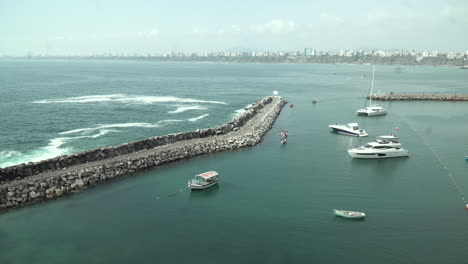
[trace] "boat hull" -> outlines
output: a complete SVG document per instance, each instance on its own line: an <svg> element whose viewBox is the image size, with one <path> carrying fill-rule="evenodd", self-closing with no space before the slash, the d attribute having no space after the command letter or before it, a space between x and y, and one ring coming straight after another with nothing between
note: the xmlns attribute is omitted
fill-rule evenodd
<svg viewBox="0 0 468 264"><path fill-rule="evenodd" d="M192 184L189 183L188 186L191 190L201 190L209 188L219 183L218 182L218 181L204 185Z"/></svg>
<svg viewBox="0 0 468 264"><path fill-rule="evenodd" d="M372 151L368 151L360 149L351 149L347 151L352 158L369 159L377 159L392 158L405 157L409 157L409 153L408 151L404 149L400 149L399 151L377 151L379 152Z"/></svg>
<svg viewBox="0 0 468 264"><path fill-rule="evenodd" d="M387 114L386 110L374 111L368 111L365 109L361 109L356 112L358 116L359 115L374 116L384 115Z"/></svg>
<svg viewBox="0 0 468 264"><path fill-rule="evenodd" d="M360 212L356 212L343 210L338 210L334 209L334 214L337 216L350 219L364 219L365 217L365 213Z"/></svg>
<svg viewBox="0 0 468 264"><path fill-rule="evenodd" d="M361 137L368 136L368 134L366 133L353 132L353 131L346 130L336 127L332 125L328 126L335 132L339 134L347 135L352 136Z"/></svg>

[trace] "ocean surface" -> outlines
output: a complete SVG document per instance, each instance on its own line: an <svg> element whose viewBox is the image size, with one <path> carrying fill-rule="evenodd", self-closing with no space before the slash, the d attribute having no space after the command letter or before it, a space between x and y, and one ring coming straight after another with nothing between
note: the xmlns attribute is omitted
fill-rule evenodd
<svg viewBox="0 0 468 264"><path fill-rule="evenodd" d="M220 153L175 163L134 175L121 178L57 200L11 211L0 215L0 264L31 263L280 263L465 263L468 258L468 216L464 201L468 196L468 163L463 160L468 151L468 102L380 102L388 111L388 115L377 117L356 117L355 111L364 106L372 69L362 65L178 63L119 61L82 61L0 60L0 167L45 159L108 145L116 145L153 136L221 125L231 120L250 104L276 91L295 106L284 108L273 128L259 146L237 151ZM468 72L457 68L392 66L376 66L374 93L449 93L468 94ZM364 144L379 135L391 133L396 127L404 148L410 151L411 157L385 160L352 160L346 150ZM214 169L220 173L220 185L205 191L189 192L185 183L195 174ZM368 138L355 138L331 133L328 124L356 122L370 134ZM364 221L351 221L334 217L333 208L362 211L368 215ZM288 144L281 147L278 134L283 129L290 131Z"/></svg>

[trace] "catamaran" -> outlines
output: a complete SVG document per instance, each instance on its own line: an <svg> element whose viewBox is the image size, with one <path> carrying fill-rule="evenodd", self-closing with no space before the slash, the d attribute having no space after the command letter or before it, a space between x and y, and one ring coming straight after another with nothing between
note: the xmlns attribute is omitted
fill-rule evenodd
<svg viewBox="0 0 468 264"><path fill-rule="evenodd" d="M218 174L216 171L211 171L203 173L196 175L195 174L195 178L188 181L188 187L192 190L199 190L208 188L217 184L219 179Z"/></svg>
<svg viewBox="0 0 468 264"><path fill-rule="evenodd" d="M357 115L364 115L371 116L384 115L387 113L385 109L383 107L376 105L372 105L373 85L374 81L375 69L375 65L373 68L372 78L369 96L369 106L366 107L361 109L357 110ZM366 101L367 103L367 98Z"/></svg>

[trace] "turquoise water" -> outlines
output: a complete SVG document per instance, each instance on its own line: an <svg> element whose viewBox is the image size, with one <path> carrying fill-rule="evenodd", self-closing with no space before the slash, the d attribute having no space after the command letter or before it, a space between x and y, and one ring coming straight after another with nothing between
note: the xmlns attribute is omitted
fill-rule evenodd
<svg viewBox="0 0 468 264"><path fill-rule="evenodd" d="M84 61L0 61L0 167L153 136L219 125L229 121L246 105L277 90L295 107L285 108L262 144L250 149L216 154L176 163L128 177L50 202L0 214L0 263L188 263L399 263L463 263L467 257L468 216L463 199L468 194L467 163L462 159L468 152L468 104L441 102L381 102L389 112L387 116L370 118L355 116L355 110L363 106L371 70L369 66L342 65L168 63ZM441 93L468 93L468 73L455 68L377 66L374 92ZM411 154L410 158L383 160L351 160L345 149L363 144L377 135L389 133L398 126L401 141ZM193 174L214 169L221 174L220 186L201 192L190 192L184 187ZM371 136L359 139L330 133L329 123L357 121ZM365 221L348 221L332 216L332 208L365 211L368 216ZM289 144L280 147L278 134L282 128L289 129ZM310 104L313 98L318 100L317 105Z"/></svg>

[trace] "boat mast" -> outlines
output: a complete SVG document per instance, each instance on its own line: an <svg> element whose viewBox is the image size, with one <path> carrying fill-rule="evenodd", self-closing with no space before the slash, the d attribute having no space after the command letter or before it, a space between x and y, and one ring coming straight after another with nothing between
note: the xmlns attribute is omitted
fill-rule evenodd
<svg viewBox="0 0 468 264"><path fill-rule="evenodd" d="M374 80L375 70L375 66L373 66L373 70L372 75L371 85L369 97L370 101L369 106L372 106L372 100L373 86Z"/></svg>

